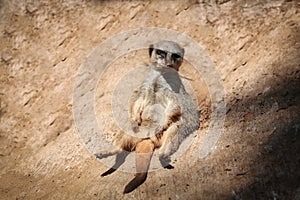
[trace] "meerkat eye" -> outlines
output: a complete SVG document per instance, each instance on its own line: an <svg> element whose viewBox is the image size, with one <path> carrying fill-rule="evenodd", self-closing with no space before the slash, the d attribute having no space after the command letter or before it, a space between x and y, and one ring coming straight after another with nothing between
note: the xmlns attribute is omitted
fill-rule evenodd
<svg viewBox="0 0 300 200"><path fill-rule="evenodd" d="M161 50L157 50L156 52L161 58L165 58L167 54L167 52Z"/></svg>
<svg viewBox="0 0 300 200"><path fill-rule="evenodd" d="M171 58L173 58L171 59L175 61L180 58L181 58L181 56L177 54L172 54Z"/></svg>

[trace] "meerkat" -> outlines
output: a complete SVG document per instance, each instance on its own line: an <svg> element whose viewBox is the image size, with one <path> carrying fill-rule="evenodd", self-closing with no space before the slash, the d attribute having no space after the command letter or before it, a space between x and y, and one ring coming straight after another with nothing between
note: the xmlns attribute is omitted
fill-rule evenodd
<svg viewBox="0 0 300 200"><path fill-rule="evenodd" d="M149 46L149 51L150 61L148 74L142 84L134 91L130 100L129 110L130 112L130 125L132 130L135 135L126 134L124 131L114 137L113 142L117 149L113 151L95 154L96 157L100 159L117 154L116 159L116 164L101 175L105 176L112 173L124 162L127 155L132 151L136 152L136 176L125 186L124 193L128 193L132 191L140 185L146 180L149 166L154 150L158 150L159 158L161 165L165 168L172 169L170 156L178 149L182 141L190 134L199 128L200 113L196 105L190 96L186 91L179 76L178 71L183 61L184 53L184 49L174 42L170 41L162 41ZM149 127L148 135L142 135L141 130Z"/></svg>

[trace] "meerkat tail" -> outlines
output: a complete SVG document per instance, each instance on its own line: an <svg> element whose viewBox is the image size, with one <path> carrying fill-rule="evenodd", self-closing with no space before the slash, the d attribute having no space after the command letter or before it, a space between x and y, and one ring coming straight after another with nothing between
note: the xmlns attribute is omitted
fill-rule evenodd
<svg viewBox="0 0 300 200"><path fill-rule="evenodd" d="M136 151L136 173L135 178L130 181L126 186L123 193L127 193L131 192L139 186L146 180L147 176L148 170L153 153L154 149L154 145L152 141L150 139L146 139L137 144L135 151Z"/></svg>

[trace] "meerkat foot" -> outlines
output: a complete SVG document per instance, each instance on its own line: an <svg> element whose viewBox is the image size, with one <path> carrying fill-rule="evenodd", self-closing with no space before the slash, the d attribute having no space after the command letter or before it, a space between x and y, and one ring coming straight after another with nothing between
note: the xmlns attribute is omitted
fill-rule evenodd
<svg viewBox="0 0 300 200"><path fill-rule="evenodd" d="M98 154L93 154L97 157L95 158L102 159L108 157L109 157L109 155L102 153L96 153Z"/></svg>
<svg viewBox="0 0 300 200"><path fill-rule="evenodd" d="M167 156L160 156L159 159L162 166L167 169L174 169L174 165L173 167L170 163L171 161L169 157Z"/></svg>
<svg viewBox="0 0 300 200"><path fill-rule="evenodd" d="M116 158L115 163L110 169L100 175L103 177L106 176L114 172L124 163L126 158L129 154L131 152L125 151L123 151L117 155Z"/></svg>
<svg viewBox="0 0 300 200"><path fill-rule="evenodd" d="M163 168L168 169L175 169L173 168L175 167L170 164L169 164Z"/></svg>
<svg viewBox="0 0 300 200"><path fill-rule="evenodd" d="M94 154L96 157L96 158L101 159L106 158L110 156L117 155L115 154L119 154L124 150L120 149L116 149L118 150L115 150L107 152L101 152Z"/></svg>

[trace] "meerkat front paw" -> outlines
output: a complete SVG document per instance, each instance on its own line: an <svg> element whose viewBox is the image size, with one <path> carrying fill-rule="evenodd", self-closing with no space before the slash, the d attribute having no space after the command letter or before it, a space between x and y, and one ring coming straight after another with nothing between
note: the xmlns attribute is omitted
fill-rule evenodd
<svg viewBox="0 0 300 200"><path fill-rule="evenodd" d="M154 134L156 135L162 133L163 128L161 127L163 126L159 126L155 129Z"/></svg>
<svg viewBox="0 0 300 200"><path fill-rule="evenodd" d="M160 138L162 137L163 133L166 129L165 126L162 126L160 125L155 129L154 134L155 135Z"/></svg>
<svg viewBox="0 0 300 200"><path fill-rule="evenodd" d="M131 128L134 133L138 133L139 131L139 126L137 122L133 122L132 120L131 124Z"/></svg>
<svg viewBox="0 0 300 200"><path fill-rule="evenodd" d="M155 134L160 134L166 130L168 130L166 129L170 126L168 122L164 122L166 123L163 123L163 125L159 125L155 130Z"/></svg>

